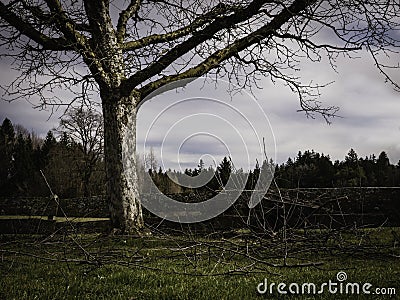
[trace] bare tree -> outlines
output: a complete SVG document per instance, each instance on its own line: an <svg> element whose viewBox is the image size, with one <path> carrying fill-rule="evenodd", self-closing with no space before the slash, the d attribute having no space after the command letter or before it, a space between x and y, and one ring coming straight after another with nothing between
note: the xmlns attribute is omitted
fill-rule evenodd
<svg viewBox="0 0 400 300"><path fill-rule="evenodd" d="M90 179L98 161L100 159L103 152L103 122L101 114L92 107L86 108L82 106L78 108L70 107L61 119L60 124L59 131L67 134L67 136L77 143L82 154L83 161L79 166L80 173L82 178L83 190L85 196L88 196L89 192Z"/></svg>
<svg viewBox="0 0 400 300"><path fill-rule="evenodd" d="M154 173L158 172L157 171L158 164L157 159L154 152L154 149L151 145L149 152L144 155L144 157L145 169Z"/></svg>
<svg viewBox="0 0 400 300"><path fill-rule="evenodd" d="M58 100L53 92L58 88L73 93L82 92L74 98L93 102L90 92L97 91L100 95L104 119L106 172L112 224L123 233L139 232L143 226L141 207L138 197L136 173L133 167L128 175L123 167L122 154L135 152L135 138L126 139L124 133L131 131L131 137L135 136L137 106L152 92L169 83L206 74L220 76L227 76L244 87L256 84L259 75L267 76L274 80L283 80L299 97L301 109L310 114L321 113L327 117L335 113L335 107L322 107L318 100L318 86L304 85L294 72L299 66L298 62L301 57L316 61L327 55L333 65L339 53L348 54L362 49L371 53L379 70L399 90L398 85L387 75L387 66L379 61L379 53L389 54L397 53L400 8L398 1L330 0L246 0L242 1L218 0L134 0L128 1L90 0L3 0L0 5L2 56L7 56L20 72L20 76L6 89L10 100L19 97L40 97L42 106L54 103ZM135 179L129 182L128 177Z"/></svg>

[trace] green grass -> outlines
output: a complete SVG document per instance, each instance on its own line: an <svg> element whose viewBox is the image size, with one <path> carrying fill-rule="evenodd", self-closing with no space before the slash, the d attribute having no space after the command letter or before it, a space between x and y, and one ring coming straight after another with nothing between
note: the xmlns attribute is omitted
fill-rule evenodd
<svg viewBox="0 0 400 300"><path fill-rule="evenodd" d="M102 221L107 221L111 219L107 218L102 218L82 217L68 217L70 218L62 217L53 217L53 219L57 222L69 222L67 221L74 222L81 222ZM32 216L18 215L0 215L0 220L27 220L31 219L44 220L48 220L48 216L42 216L36 215Z"/></svg>
<svg viewBox="0 0 400 300"><path fill-rule="evenodd" d="M398 244L395 237L400 234L399 228L384 228L382 229L366 229L355 232L334 232L323 244L320 240L327 233L310 232L312 238L299 243L300 238L290 243L288 264L293 265L303 263L322 262L322 265L301 267L282 267L283 262L284 244L277 240L252 238L248 234L228 239L209 239L205 237L156 235L144 238L114 237L99 235L68 235L42 236L6 235L0 236L0 299L266 299L279 298L278 293L261 295L257 293L256 286L266 278L271 282L299 283L310 282L321 284L329 280L336 281L336 274L340 271L347 272L349 282L371 283L375 287L394 287L400 295L400 269ZM333 295L326 292L321 295L290 295L289 299L395 299L400 297L370 295L347 297L343 295ZM270 263L280 265L274 267Z"/></svg>

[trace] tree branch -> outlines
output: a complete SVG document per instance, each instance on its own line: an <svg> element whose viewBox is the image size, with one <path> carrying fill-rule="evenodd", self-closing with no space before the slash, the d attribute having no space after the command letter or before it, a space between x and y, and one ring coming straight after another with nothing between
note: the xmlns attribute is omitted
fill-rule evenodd
<svg viewBox="0 0 400 300"><path fill-rule="evenodd" d="M196 66L191 68L180 74L173 75L164 77L148 84L144 86L139 90L141 94L141 99L142 99L158 88L168 83L184 79L202 76L214 68L218 67L220 63L234 56L251 45L258 43L264 39L275 34L278 29L292 17L317 1L315 0L306 1L300 0L296 0L293 4L279 13L271 22L248 35L236 41L230 45L222 49L215 52L202 62Z"/></svg>
<svg viewBox="0 0 400 300"><path fill-rule="evenodd" d="M11 11L7 6L0 2L0 17L6 21L9 25L15 28L22 34L26 36L35 42L43 47L43 50L52 50L56 51L71 50L73 49L73 43L67 40L63 37L57 38L52 38L36 29L30 24L26 22L20 17Z"/></svg>
<svg viewBox="0 0 400 300"><path fill-rule="evenodd" d="M131 1L127 8L120 13L119 16L117 27L117 39L120 44L122 44L126 35L126 30L127 24L130 18L137 13L139 9L141 4L141 0L131 0Z"/></svg>
<svg viewBox="0 0 400 300"><path fill-rule="evenodd" d="M87 37L76 30L76 25L66 14L59 0L45 0L51 12L57 15L57 21L56 26L64 35L68 39L75 43L77 52L79 51L87 65L88 66L97 82L101 85L108 81L109 73L105 69L101 59L103 56L98 54L92 48L93 41L88 39ZM92 36L96 36L103 39L104 33L100 32L99 28L105 26L105 21L99 18L99 15L103 15L104 10L96 7L96 9L89 5L94 5L93 1L85 0L85 7L88 16L90 29ZM106 4L102 1L96 1L97 6L102 6L103 9Z"/></svg>
<svg viewBox="0 0 400 300"><path fill-rule="evenodd" d="M93 32L91 37L100 40L108 38L107 33L111 33L115 36L110 16L109 15L109 0L83 0L86 14L88 18L89 24ZM51 1L57 1L53 0Z"/></svg>
<svg viewBox="0 0 400 300"><path fill-rule="evenodd" d="M195 34L195 30L218 18L222 18L224 14L232 11L233 7L231 6L218 4L212 8L209 12L201 16L194 19L192 23L188 25L168 33L162 34L155 34L133 41L126 42L123 46L123 51L130 51L141 48L151 45L160 43L169 42L190 34Z"/></svg>
<svg viewBox="0 0 400 300"><path fill-rule="evenodd" d="M360 50L363 48L360 46L353 46L355 47L343 46L345 47L331 45L327 44L316 44L309 39L305 38L303 38L300 36L288 33L280 34L276 32L275 31L272 35L283 39L292 39L297 41L303 44L307 47L310 47L314 49L321 49L319 48L329 49L337 51L353 51Z"/></svg>
<svg viewBox="0 0 400 300"><path fill-rule="evenodd" d="M77 45L77 50L87 49L88 44L87 38L76 30L76 25L66 14L59 0L45 0L51 12L56 16L55 20L55 24L58 29L64 34L65 38L69 40L73 43Z"/></svg>
<svg viewBox="0 0 400 300"><path fill-rule="evenodd" d="M124 90L129 91L133 90L138 85L148 79L158 74L177 59L190 51L200 44L211 38L219 31L247 20L258 13L260 8L265 4L271 2L271 0L254 0L245 8L238 8L234 14L217 19L204 29L192 35L192 37L176 46L169 51L158 60L154 62L144 69L131 76L124 84ZM314 3L314 1L303 1L297 0L291 7L295 8L299 3ZM294 15L287 9L285 9L286 12L290 17Z"/></svg>

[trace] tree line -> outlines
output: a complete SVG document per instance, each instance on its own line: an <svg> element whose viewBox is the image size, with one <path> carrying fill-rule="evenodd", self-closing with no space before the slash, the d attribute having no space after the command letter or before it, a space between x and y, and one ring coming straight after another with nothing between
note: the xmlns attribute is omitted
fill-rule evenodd
<svg viewBox="0 0 400 300"><path fill-rule="evenodd" d="M41 138L34 132L30 132L21 125L13 125L8 118L4 119L0 129L0 196L48 196L50 191L43 176L45 176L52 190L61 197L76 197L103 194L105 181L104 170L104 161L102 153L102 123L101 116L93 109L71 108L62 118L58 129L49 130L45 138Z"/></svg>
<svg viewBox="0 0 400 300"><path fill-rule="evenodd" d="M195 190L213 191L222 189L231 174L244 173L247 175L246 190L254 190L260 173L263 168L270 168L273 164L275 167L274 179L280 188L319 188L352 187L387 187L400 186L400 161L395 165L391 164L386 152L382 151L378 157L374 154L364 157L360 157L352 147L342 161L337 160L332 161L329 155L321 154L313 150L299 151L296 157L288 159L285 163L279 164L264 161L261 165L257 162L254 169L246 172L241 169L235 169L231 160L225 157L219 165L216 171L210 167L205 170L201 160L198 168L184 170L184 174L191 176L195 176L202 172L215 172L212 178L204 187ZM168 176L179 180L181 173L171 170L164 172L159 168L158 172L150 171L154 180L162 192L171 193L192 190L191 188L183 188L168 180Z"/></svg>
<svg viewBox="0 0 400 300"><path fill-rule="evenodd" d="M105 194L105 185L106 181L102 148L101 117L93 110L76 109L69 112L61 119L59 130L49 130L45 138L41 138L34 132L30 132L20 125L14 125L7 117L0 127L0 196L49 196L49 189L43 177L44 174L52 189L61 197L78 197ZM279 187L284 188L359 187L374 186L379 187L400 186L400 161L395 165L391 164L386 152L382 151L378 157L373 154L365 158L359 157L354 149L350 149L343 161L332 161L329 155L321 154L312 150L299 151L296 157L290 158L284 163L275 165L275 179ZM262 168L270 167L272 162L257 162L253 170L236 169L231 159L225 156L216 168L206 167L201 159L195 169L188 168L183 172L172 170L162 170L152 152L146 155L146 161L140 164L142 171L147 172L162 192L166 194L188 193L194 190L215 192L222 189L232 174L247 174L246 190L254 189L259 175ZM183 175L195 177L202 172L206 172L211 180L201 188L194 189L180 185L179 182L183 182Z"/></svg>
<svg viewBox="0 0 400 300"><path fill-rule="evenodd" d="M277 166L275 175L278 185L285 188L328 187L379 187L400 186L400 161L395 165L391 164L386 152L382 151L377 158L374 154L364 157L359 157L354 149L350 149L343 161L336 160L333 162L328 155L321 154L313 151L298 152L298 155L293 159L289 158L286 163Z"/></svg>

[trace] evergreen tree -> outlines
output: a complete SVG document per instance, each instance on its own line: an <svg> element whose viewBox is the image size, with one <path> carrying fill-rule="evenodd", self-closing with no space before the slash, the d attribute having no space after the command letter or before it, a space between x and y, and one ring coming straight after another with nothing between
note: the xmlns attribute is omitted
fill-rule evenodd
<svg viewBox="0 0 400 300"><path fill-rule="evenodd" d="M0 128L0 193L4 195L10 193L10 178L12 171L12 164L14 148L15 140L15 134L13 126L10 120L7 117L3 122Z"/></svg>
<svg viewBox="0 0 400 300"><path fill-rule="evenodd" d="M392 185L392 180L391 180L393 176L392 173L392 169L390 165L389 159L385 151L382 151L379 156L376 162L377 182L379 187L380 186L388 186Z"/></svg>
<svg viewBox="0 0 400 300"><path fill-rule="evenodd" d="M356 164L358 160L358 156L357 154L353 148L351 148L348 153L345 157L345 162L347 162L351 164Z"/></svg>
<svg viewBox="0 0 400 300"><path fill-rule="evenodd" d="M224 157L222 161L218 167L217 166L218 178L220 180L219 184L222 185L220 188L223 188L227 183L232 171L232 167L231 162L227 157Z"/></svg>
<svg viewBox="0 0 400 300"><path fill-rule="evenodd" d="M368 158L368 156L364 159L360 159L359 162L360 166L361 166L365 173L365 180L363 184L361 185L366 186L377 186L377 181L376 166L376 159L375 155L370 155Z"/></svg>
<svg viewBox="0 0 400 300"><path fill-rule="evenodd" d="M360 161L357 154L353 148L351 148L346 156L344 161L342 162L336 167L335 180L336 185L344 187L348 187L365 186L367 178L365 172L362 165L362 161Z"/></svg>
<svg viewBox="0 0 400 300"><path fill-rule="evenodd" d="M21 132L17 138L14 151L12 173L11 177L16 193L24 195L32 190L31 184L34 180L34 172L33 155L32 142L29 134L26 139Z"/></svg>
<svg viewBox="0 0 400 300"><path fill-rule="evenodd" d="M56 139L54 136L52 130L48 131L46 137L40 150L38 165L39 169L44 169L47 165L49 162L50 157L52 149L54 149L57 143Z"/></svg>

